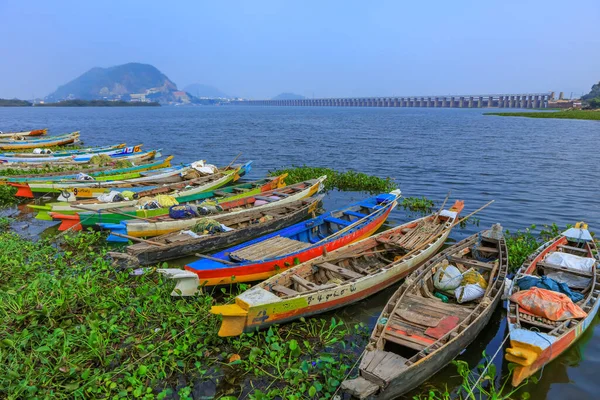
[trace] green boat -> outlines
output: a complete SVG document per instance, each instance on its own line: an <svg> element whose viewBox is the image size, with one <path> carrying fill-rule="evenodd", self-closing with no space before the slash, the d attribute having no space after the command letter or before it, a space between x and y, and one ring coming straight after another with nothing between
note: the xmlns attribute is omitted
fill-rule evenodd
<svg viewBox="0 0 600 400"><path fill-rule="evenodd" d="M97 223L113 223L117 224L125 220L140 218L152 218L169 215L169 207L165 207L147 210L131 206L118 209L118 213L111 212L111 209L100 210L96 212L82 212L71 211L69 215L61 211L57 212L45 212L48 216L55 220L61 220L60 231L68 229L77 230L95 227ZM284 180L287 174L276 177L267 178L257 181L235 185L201 193L191 196L183 196L177 199L179 203L200 202L212 199L218 204L222 202L236 200L257 195L263 192L277 189L285 186ZM36 218L44 219L46 218L41 211ZM57 205L51 208L59 210L62 207Z"/></svg>
<svg viewBox="0 0 600 400"><path fill-rule="evenodd" d="M150 163L142 164L135 166L115 169L111 166L92 169L94 170L79 168L74 174L54 173L35 175L11 176L0 176L0 182L43 182L52 181L71 180L75 179L80 171L92 177L97 181L120 180L136 178L141 176L141 172L171 167L171 161L174 156L169 156L163 160Z"/></svg>

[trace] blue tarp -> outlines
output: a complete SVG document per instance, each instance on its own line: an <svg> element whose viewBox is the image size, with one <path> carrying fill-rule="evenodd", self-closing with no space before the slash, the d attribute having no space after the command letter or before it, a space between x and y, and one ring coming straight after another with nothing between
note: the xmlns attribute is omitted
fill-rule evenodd
<svg viewBox="0 0 600 400"><path fill-rule="evenodd" d="M539 277L530 276L526 276L517 280L516 285L522 290L526 290L532 287L536 287L562 293L566 295L575 303L583 299L584 297L583 295L577 292L571 291L569 287L565 283L556 281L550 278L545 276Z"/></svg>

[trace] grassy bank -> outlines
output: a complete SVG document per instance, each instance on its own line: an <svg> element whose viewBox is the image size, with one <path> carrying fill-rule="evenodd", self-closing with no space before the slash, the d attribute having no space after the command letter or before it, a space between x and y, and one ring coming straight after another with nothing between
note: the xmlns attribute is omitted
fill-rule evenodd
<svg viewBox="0 0 600 400"><path fill-rule="evenodd" d="M565 111L551 112L515 112L493 113L485 113L484 115L500 116L519 117L539 118L562 119L600 120L600 110L566 110Z"/></svg>
<svg viewBox="0 0 600 400"><path fill-rule="evenodd" d="M174 300L170 295L173 284L165 281L153 269L141 276L130 276L128 272L115 270L98 244L102 239L98 233L67 236L59 248L47 242L30 242L7 230L5 222L0 225L0 260L3 278L0 282L0 316L3 322L0 332L0 393L9 398L131 398L158 399L177 394L183 399L220 397L232 399L242 396L250 399L293 398L330 398L365 345L366 331L358 327L348 327L336 320L311 319L236 338L217 337L219 318L207 312L213 304L226 302L229 296L219 292L219 296L206 294L189 299Z"/></svg>

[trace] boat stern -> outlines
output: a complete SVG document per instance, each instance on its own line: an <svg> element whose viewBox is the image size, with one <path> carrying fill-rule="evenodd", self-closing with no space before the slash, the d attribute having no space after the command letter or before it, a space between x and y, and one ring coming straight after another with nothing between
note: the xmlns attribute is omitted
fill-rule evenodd
<svg viewBox="0 0 600 400"><path fill-rule="evenodd" d="M246 327L246 323L248 314L248 310L240 306L236 300L236 304L223 305L219 306L213 306L210 311L210 313L222 316L222 321L218 336L222 337L237 336L241 335L244 331Z"/></svg>
<svg viewBox="0 0 600 400"><path fill-rule="evenodd" d="M15 193L15 197L34 198L34 195L29 185L30 184L24 183L8 182L7 184L13 187L17 188L17 192Z"/></svg>
<svg viewBox="0 0 600 400"><path fill-rule="evenodd" d="M59 226L58 230L61 231L71 230L76 231L82 231L82 226L81 226L79 214L68 215L55 212L48 212L48 214L52 220L58 220L62 223Z"/></svg>

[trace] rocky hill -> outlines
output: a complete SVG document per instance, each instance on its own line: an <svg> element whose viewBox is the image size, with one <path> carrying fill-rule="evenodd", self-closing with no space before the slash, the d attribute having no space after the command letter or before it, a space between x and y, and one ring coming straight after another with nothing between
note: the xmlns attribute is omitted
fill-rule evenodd
<svg viewBox="0 0 600 400"><path fill-rule="evenodd" d="M77 78L61 86L57 90L46 97L46 101L55 102L55 101L77 99L90 100L156 101L160 103L179 102L188 102L192 99L184 92L178 91L176 84L165 75L152 65L137 63L129 63L122 65L106 68L93 68Z"/></svg>

